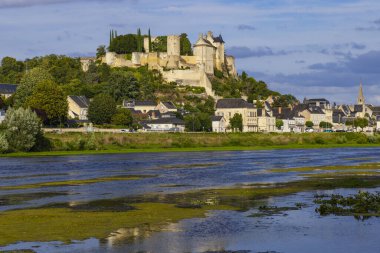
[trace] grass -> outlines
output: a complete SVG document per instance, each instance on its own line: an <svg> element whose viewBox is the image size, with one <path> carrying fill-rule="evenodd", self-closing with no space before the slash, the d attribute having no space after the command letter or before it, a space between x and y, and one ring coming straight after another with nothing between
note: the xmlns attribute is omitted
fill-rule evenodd
<svg viewBox="0 0 380 253"><path fill-rule="evenodd" d="M363 148L380 147L379 145L375 144L351 144L323 145L315 144L309 145L291 144L293 145L273 146L237 146L215 147L207 147L185 148L137 148L131 149L121 148L117 149L95 150L66 151L54 151L32 152L20 152L4 154L0 154L0 158L3 157L28 157L51 156L61 156L84 155L97 155L112 154L145 153L154 153L177 152L196 152L219 151L243 151L266 150L298 149L302 149L339 148Z"/></svg>
<svg viewBox="0 0 380 253"><path fill-rule="evenodd" d="M127 175L125 176L105 177L89 179L77 180L56 181L50 182L44 182L32 184L17 185L11 186L0 186L0 190L12 190L31 189L47 187L53 187L72 186L76 186L90 184L105 182L114 181L119 181L138 180L144 178L146 178L146 176L132 175Z"/></svg>
<svg viewBox="0 0 380 253"><path fill-rule="evenodd" d="M97 133L93 134L71 133L57 134L47 133L46 136L50 141L51 147L48 152L22 153L6 154L1 156L33 156L95 154L127 153L146 152L172 152L195 151L223 151L246 150L296 149L319 148L367 147L380 147L380 136L367 136L361 133L319 133L297 134L286 134L238 133L230 133L226 134L214 133L136 133L132 134L118 133Z"/></svg>

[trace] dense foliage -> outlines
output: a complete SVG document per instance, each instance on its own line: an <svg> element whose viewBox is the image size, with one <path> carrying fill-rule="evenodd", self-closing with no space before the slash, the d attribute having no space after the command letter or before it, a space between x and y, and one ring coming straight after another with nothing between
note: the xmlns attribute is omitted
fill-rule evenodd
<svg viewBox="0 0 380 253"><path fill-rule="evenodd" d="M66 122L68 107L67 97L60 87L51 81L45 81L38 84L33 91L32 95L28 97L25 104L29 107L35 110L42 112L42 115L47 116L44 119L44 123L47 125L61 125Z"/></svg>
<svg viewBox="0 0 380 253"><path fill-rule="evenodd" d="M88 117L90 121L96 124L102 124L111 123L111 120L113 116L116 112L116 103L114 99L109 95L104 93L96 96L93 99L90 103L88 111Z"/></svg>
<svg viewBox="0 0 380 253"><path fill-rule="evenodd" d="M112 40L110 44L108 49L110 52L114 52L118 54L129 54L133 52L137 52L138 43L137 36L138 35L132 34L128 34L126 35L122 35L118 36Z"/></svg>

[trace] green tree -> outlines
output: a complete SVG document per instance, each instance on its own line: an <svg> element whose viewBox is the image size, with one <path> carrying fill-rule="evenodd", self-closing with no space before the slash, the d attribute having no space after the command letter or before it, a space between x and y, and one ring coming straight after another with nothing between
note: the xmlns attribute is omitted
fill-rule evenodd
<svg viewBox="0 0 380 253"><path fill-rule="evenodd" d="M116 103L115 101L110 95L102 93L94 97L92 101L90 103L88 111L88 117L90 121L96 124L102 124L111 123L111 120L113 116L116 112Z"/></svg>
<svg viewBox="0 0 380 253"><path fill-rule="evenodd" d="M139 90L139 84L132 72L127 72L119 70L118 71L114 71L110 76L109 81L109 93L115 100L120 102L123 99L136 99L139 95L140 91Z"/></svg>
<svg viewBox="0 0 380 253"><path fill-rule="evenodd" d="M110 52L114 52L118 54L129 54L137 51L137 40L136 35L130 34L126 34L128 35L122 35L112 39L109 49Z"/></svg>
<svg viewBox="0 0 380 253"><path fill-rule="evenodd" d="M152 44L152 48L154 52L167 52L167 36L158 36Z"/></svg>
<svg viewBox="0 0 380 253"><path fill-rule="evenodd" d="M333 125L329 122L321 121L319 125L320 128L328 129L333 127Z"/></svg>
<svg viewBox="0 0 380 253"><path fill-rule="evenodd" d="M33 68L25 74L21 81L20 85L17 88L15 95L15 105L16 107L20 107L24 105L27 99L30 95L32 95L34 89L37 85L37 84L48 81L53 81L53 77L52 76L46 69L40 68Z"/></svg>
<svg viewBox="0 0 380 253"><path fill-rule="evenodd" d="M36 114L29 109L19 108L18 109L10 108L7 112L5 119L3 123L6 127L6 135L7 141L9 145L9 149L16 151L29 151L36 144L37 138L41 133L41 124L40 120Z"/></svg>
<svg viewBox="0 0 380 253"><path fill-rule="evenodd" d="M137 35L137 52L142 52L143 50L142 51L143 47L143 43L141 34L141 30L142 29L138 28Z"/></svg>
<svg viewBox="0 0 380 253"><path fill-rule="evenodd" d="M209 114L205 113L194 113L188 115L184 117L185 124L185 128L189 131L195 132L199 132L203 131L208 132L212 130L212 124L211 119Z"/></svg>
<svg viewBox="0 0 380 253"><path fill-rule="evenodd" d="M119 108L115 114L113 116L111 121L113 125L122 126L126 126L130 127L132 125L133 121L133 119L131 111L127 109L123 108Z"/></svg>
<svg viewBox="0 0 380 253"><path fill-rule="evenodd" d="M63 124L67 118L68 106L67 97L63 91L58 85L51 81L46 81L38 84L35 88L31 96L28 97L26 104L30 108L38 110L43 111L46 116L46 124L53 125Z"/></svg>
<svg viewBox="0 0 380 253"><path fill-rule="evenodd" d="M286 95L281 95L275 98L273 103L272 106L273 107L289 107L289 105L292 105L298 102L298 101L294 96L289 94L284 94Z"/></svg>
<svg viewBox="0 0 380 253"><path fill-rule="evenodd" d="M315 124L311 121L306 121L305 125L307 126L305 127L312 128L314 125Z"/></svg>
<svg viewBox="0 0 380 253"><path fill-rule="evenodd" d="M187 36L189 36L185 33L182 33L180 36L180 54L183 55L193 55L192 46L191 42L190 41Z"/></svg>
<svg viewBox="0 0 380 253"><path fill-rule="evenodd" d="M241 133L243 130L243 119L241 114L236 113L230 120L230 125L232 130L236 130L237 128Z"/></svg>
<svg viewBox="0 0 380 253"><path fill-rule="evenodd" d="M369 122L367 118L357 118L354 120L354 124L356 127L360 127L362 129L368 126L369 124Z"/></svg>
<svg viewBox="0 0 380 253"><path fill-rule="evenodd" d="M104 45L102 45L97 48L96 58L98 59L105 56L106 54L106 46Z"/></svg>
<svg viewBox="0 0 380 253"><path fill-rule="evenodd" d="M277 129L282 129L280 128L284 126L284 124L283 120L279 119L276 119L276 125Z"/></svg>
<svg viewBox="0 0 380 253"><path fill-rule="evenodd" d="M4 57L1 62L0 73L0 82L7 83L19 83L23 73L25 67L23 62L17 60L11 57Z"/></svg>

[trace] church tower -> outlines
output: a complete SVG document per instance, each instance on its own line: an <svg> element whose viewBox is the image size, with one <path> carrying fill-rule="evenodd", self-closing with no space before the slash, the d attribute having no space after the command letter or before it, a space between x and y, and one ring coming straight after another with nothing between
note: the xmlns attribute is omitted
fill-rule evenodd
<svg viewBox="0 0 380 253"><path fill-rule="evenodd" d="M365 103L365 99L363 93L363 86L361 81L360 85L359 92L357 100L357 104L360 105L364 105Z"/></svg>

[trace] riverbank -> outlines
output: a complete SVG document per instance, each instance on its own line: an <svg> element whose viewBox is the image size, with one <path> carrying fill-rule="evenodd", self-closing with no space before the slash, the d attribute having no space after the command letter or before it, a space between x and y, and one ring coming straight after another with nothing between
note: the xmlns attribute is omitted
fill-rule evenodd
<svg viewBox="0 0 380 253"><path fill-rule="evenodd" d="M363 147L380 147L380 136L367 136L361 133L336 133L280 134L242 133L219 134L215 133L137 133L133 134L111 133L104 133L86 134L74 133L56 134L50 133L46 135L49 144L45 151L35 152L22 152L3 154L0 156L13 157L36 156L53 156L101 154L138 153L171 152L193 152L216 151L236 151L259 150L288 149L334 148Z"/></svg>

